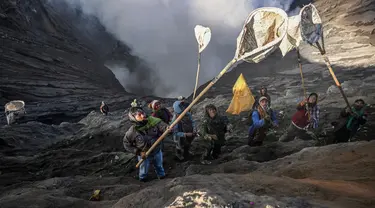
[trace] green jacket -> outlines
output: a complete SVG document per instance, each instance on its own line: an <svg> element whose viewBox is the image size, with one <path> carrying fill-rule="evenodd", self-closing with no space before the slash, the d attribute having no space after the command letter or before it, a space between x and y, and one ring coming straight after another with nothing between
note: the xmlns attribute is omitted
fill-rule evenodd
<svg viewBox="0 0 375 208"><path fill-rule="evenodd" d="M223 145L225 141L225 134L227 131L227 126L229 123L229 121L227 117L226 116L222 116L217 114L214 118L212 118L207 115L205 116L201 125L201 133L204 138L207 134L216 135L218 139L219 140L213 141Z"/></svg>

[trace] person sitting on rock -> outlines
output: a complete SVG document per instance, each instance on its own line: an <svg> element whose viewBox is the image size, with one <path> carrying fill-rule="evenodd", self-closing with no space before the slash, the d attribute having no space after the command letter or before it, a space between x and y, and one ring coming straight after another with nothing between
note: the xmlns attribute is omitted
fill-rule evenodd
<svg viewBox="0 0 375 208"><path fill-rule="evenodd" d="M109 109L109 108L105 103L103 100L101 103L100 110L103 115L108 115Z"/></svg>
<svg viewBox="0 0 375 208"><path fill-rule="evenodd" d="M202 156L202 163L209 163L208 161L213 159L217 159L221 153L221 148L225 142L225 134L230 131L231 131L232 127L229 123L229 121L227 117L218 114L217 109L213 104L210 104L205 107L205 115L201 125L201 130L200 132L202 137L208 141L209 143L205 152Z"/></svg>
<svg viewBox="0 0 375 208"><path fill-rule="evenodd" d="M180 161L185 161L189 159L192 155L193 154L189 152L190 150L191 144L194 139L196 135L195 121L193 119L190 113L188 111L181 120L174 126L173 131L173 139L176 145L176 158ZM175 119L183 112L184 108L183 104L179 101L175 101L173 105L174 111L174 119Z"/></svg>
<svg viewBox="0 0 375 208"><path fill-rule="evenodd" d="M154 100L149 104L149 108L151 108L153 112L152 113L151 115L154 117L159 118L164 122L168 124L169 124L172 119L172 115L169 111L169 110L164 107L161 106L161 102L158 100Z"/></svg>
<svg viewBox="0 0 375 208"><path fill-rule="evenodd" d="M126 133L123 139L123 143L126 150L137 155L139 160L144 159L144 162L140 165L139 170L139 180L146 183L151 159L159 179L163 179L165 176L165 171L163 167L163 154L161 149L160 144L153 150L146 159L146 152L164 132L168 130L168 125L161 120L161 119L150 116L147 116L145 112L139 107L130 107L128 114L129 119L133 124Z"/></svg>
<svg viewBox="0 0 375 208"><path fill-rule="evenodd" d="M278 126L278 122L276 116L274 112L268 105L268 98L264 96L259 98L258 104L256 108L252 112L250 126L249 130L248 143L249 146L261 146L267 134L268 130L272 127L276 127Z"/></svg>
<svg viewBox="0 0 375 208"><path fill-rule="evenodd" d="M259 96L258 94L255 98L255 101L253 107L253 109L256 109L258 107L259 103L260 96L261 97L266 97L268 100L268 105L270 108L271 104L271 98L267 92L267 88L264 86L262 86L259 92Z"/></svg>
<svg viewBox="0 0 375 208"><path fill-rule="evenodd" d="M319 106L317 105L318 97L317 93L311 93L308 98L301 102L297 106L297 111L292 117L292 121L290 125L287 129L285 133L279 138L279 141L284 142L290 141L297 137L304 140L313 139L317 139L315 135L307 129L315 129L318 127L320 110Z"/></svg>
<svg viewBox="0 0 375 208"><path fill-rule="evenodd" d="M333 122L332 124L334 127L334 143L339 143L351 141L349 140L354 137L360 127L360 126L365 124L367 120L367 114L365 111L365 104L364 100L360 99L357 99L351 108L346 107L341 111L339 121L337 122Z"/></svg>

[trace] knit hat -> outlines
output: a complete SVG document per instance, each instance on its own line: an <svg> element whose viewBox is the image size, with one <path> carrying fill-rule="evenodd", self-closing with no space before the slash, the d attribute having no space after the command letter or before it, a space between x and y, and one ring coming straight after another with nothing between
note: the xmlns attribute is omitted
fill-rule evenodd
<svg viewBox="0 0 375 208"><path fill-rule="evenodd" d="M160 101L158 100L153 100L149 105L150 108L154 110L157 110L155 108L157 103L158 104L159 103L160 105Z"/></svg>

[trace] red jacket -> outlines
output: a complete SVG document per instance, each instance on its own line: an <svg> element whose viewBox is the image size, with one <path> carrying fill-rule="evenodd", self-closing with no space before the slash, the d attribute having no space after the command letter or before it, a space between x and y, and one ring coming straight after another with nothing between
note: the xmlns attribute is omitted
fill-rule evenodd
<svg viewBox="0 0 375 208"><path fill-rule="evenodd" d="M297 112L292 116L292 122L297 126L301 128L305 128L310 122L309 120L309 116L307 111L304 105L306 104L303 102L299 104L297 108Z"/></svg>

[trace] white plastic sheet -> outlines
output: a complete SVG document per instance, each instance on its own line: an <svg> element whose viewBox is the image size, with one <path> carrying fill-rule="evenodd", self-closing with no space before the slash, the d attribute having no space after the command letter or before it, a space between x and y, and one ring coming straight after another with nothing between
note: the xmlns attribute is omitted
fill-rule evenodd
<svg viewBox="0 0 375 208"><path fill-rule="evenodd" d="M198 43L199 47L199 53L200 53L206 48L209 43L211 39L211 32L210 28L199 25L196 25L194 29L196 39Z"/></svg>

